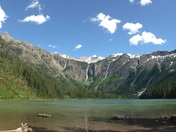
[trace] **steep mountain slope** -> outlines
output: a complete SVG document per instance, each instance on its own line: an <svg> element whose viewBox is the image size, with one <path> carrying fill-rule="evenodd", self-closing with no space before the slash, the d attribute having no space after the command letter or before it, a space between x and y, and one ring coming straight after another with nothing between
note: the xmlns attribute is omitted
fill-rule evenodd
<svg viewBox="0 0 176 132"><path fill-rule="evenodd" d="M18 62L10 57L11 56L5 55L7 54L0 53L0 99L33 99L38 98L36 94L31 90L30 89L27 84L26 80L25 80L20 76L19 76L15 73L16 67L16 65L14 63Z"/></svg>
<svg viewBox="0 0 176 132"><path fill-rule="evenodd" d="M60 76L59 79L52 76L51 77L51 73L56 69L50 71L48 64L44 65L40 64L41 65L35 65L36 63L38 64L36 57L34 57L35 53L30 52L26 53L30 56L25 56L27 55L21 56L23 51L24 52L23 48L16 47L15 43L6 41L0 37L0 99L25 99L48 98L83 98L108 98L113 96L109 95L108 95L101 92L96 92L92 90L89 90L82 85L81 83L77 83L77 82L70 78L67 78L63 75ZM32 60L33 60L33 62L29 62L25 59ZM44 69L43 65L44 66L48 66ZM44 63L46 62L41 61Z"/></svg>
<svg viewBox="0 0 176 132"><path fill-rule="evenodd" d="M152 87L150 86L155 87L159 82L164 80L166 76L175 73L176 61L176 54L173 52L169 52L166 54L160 54L163 52L157 52L157 56L156 53L148 54L144 54L140 56L133 56L126 54L115 56L111 56L105 60L102 61L97 63L90 67L97 67L96 65L100 65L98 66L101 70L99 70L95 68L91 71L95 71L92 75L99 76L97 77L101 78L96 86L96 89L99 89L105 91L116 91L117 94L126 94L130 93L138 95L141 95L147 88ZM101 75L96 75L99 74Z"/></svg>
<svg viewBox="0 0 176 132"><path fill-rule="evenodd" d="M0 51L16 57L37 71L41 74L55 80L60 86L68 88L88 89L96 91L101 91L109 93L114 93L118 95L134 95L149 98L145 94L150 95L150 97L155 96L152 91L158 91L155 89L158 89L157 84L161 84L164 85L163 82L167 83L168 78L175 80L176 64L176 50L172 51L159 51L148 54L135 55L127 54L115 54L105 58L88 58L84 57L80 59L75 59L67 56L54 53L50 53L40 48L34 46L24 41L14 40L8 33L4 33L1 37L6 43L6 47L1 45ZM175 83L171 83L172 87L169 87L169 89L175 89L174 84ZM171 96L168 92L168 96L160 96L161 98ZM172 98L176 97L176 94L174 97L172 94Z"/></svg>

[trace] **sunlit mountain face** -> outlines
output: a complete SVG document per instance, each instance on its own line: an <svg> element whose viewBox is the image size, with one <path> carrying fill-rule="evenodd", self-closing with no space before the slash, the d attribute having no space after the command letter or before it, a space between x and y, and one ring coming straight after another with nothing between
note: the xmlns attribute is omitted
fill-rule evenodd
<svg viewBox="0 0 176 132"><path fill-rule="evenodd" d="M143 95L147 92L152 96L152 92L157 93L157 89L161 91L167 91L169 95L170 93L174 89L172 80L174 79L175 73L176 58L176 54L175 50L171 51L158 51L151 53L146 54L134 55L126 53L119 53L110 55L104 58L95 56L89 57L83 57L79 59L74 58L67 55L62 55L58 53L52 53L48 52L25 41L15 40L7 33L1 34L1 39L6 42L6 46L1 46L1 52L5 52L10 55L18 58L22 61L35 69L42 74L50 77L57 80L65 80L65 81L70 79L75 81L78 85L78 87L82 88L86 87L87 88L95 91L99 91L121 95L125 95L130 94L139 97ZM169 83L168 87L163 88L165 83ZM162 96L164 97L163 93L161 92L159 97ZM155 87L160 83L160 88ZM167 97L167 95L164 96Z"/></svg>

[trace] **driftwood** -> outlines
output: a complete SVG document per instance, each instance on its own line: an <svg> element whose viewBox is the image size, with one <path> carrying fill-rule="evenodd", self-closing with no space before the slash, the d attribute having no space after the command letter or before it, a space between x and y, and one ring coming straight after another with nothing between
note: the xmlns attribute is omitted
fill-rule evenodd
<svg viewBox="0 0 176 132"><path fill-rule="evenodd" d="M52 116L48 114L39 114L36 116L44 118L50 118Z"/></svg>
<svg viewBox="0 0 176 132"><path fill-rule="evenodd" d="M25 124L21 123L21 127L18 128L13 130L8 130L0 131L1 132L32 132L32 128L29 128L26 122Z"/></svg>

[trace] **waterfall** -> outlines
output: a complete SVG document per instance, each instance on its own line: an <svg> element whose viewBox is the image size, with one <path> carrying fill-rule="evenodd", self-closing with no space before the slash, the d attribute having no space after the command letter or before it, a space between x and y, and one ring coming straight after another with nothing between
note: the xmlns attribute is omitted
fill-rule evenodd
<svg viewBox="0 0 176 132"><path fill-rule="evenodd" d="M146 85L146 87L142 89L142 90L137 93L138 98L140 96L146 91L147 87L155 76L153 76L153 78L152 76Z"/></svg>
<svg viewBox="0 0 176 132"><path fill-rule="evenodd" d="M142 91L138 92L137 95L138 97L142 95L146 90L146 88L143 88Z"/></svg>
<svg viewBox="0 0 176 132"><path fill-rule="evenodd" d="M109 68L111 63L109 63L107 69L106 68L106 73L104 78L103 81L107 78Z"/></svg>
<svg viewBox="0 0 176 132"><path fill-rule="evenodd" d="M111 62L110 62L107 67L105 74L105 76L101 81L94 89L96 92L97 90L99 85L107 78L108 74L108 72Z"/></svg>
<svg viewBox="0 0 176 132"><path fill-rule="evenodd" d="M158 61L158 69L160 73L161 71L161 65Z"/></svg>
<svg viewBox="0 0 176 132"><path fill-rule="evenodd" d="M142 73L143 70L140 71L138 74L136 73L137 72L137 69L135 70L135 77L130 86L130 90L132 90L133 86L136 81L138 77ZM137 74L137 75L136 74Z"/></svg>
<svg viewBox="0 0 176 132"><path fill-rule="evenodd" d="M155 76L154 76L152 77L151 77L146 86L147 87Z"/></svg>
<svg viewBox="0 0 176 132"><path fill-rule="evenodd" d="M163 59L159 60L160 59L157 59L157 63L159 72L162 72L161 64L163 61Z"/></svg>
<svg viewBox="0 0 176 132"><path fill-rule="evenodd" d="M67 66L68 61L66 59L65 62L63 70L64 71Z"/></svg>
<svg viewBox="0 0 176 132"><path fill-rule="evenodd" d="M65 79L66 77L63 72L66 68L67 66L67 62L69 61L65 60L65 63L61 74Z"/></svg>
<svg viewBox="0 0 176 132"><path fill-rule="evenodd" d="M89 67L90 64L88 64L86 70L86 78L84 83L86 83L89 77L88 75Z"/></svg>

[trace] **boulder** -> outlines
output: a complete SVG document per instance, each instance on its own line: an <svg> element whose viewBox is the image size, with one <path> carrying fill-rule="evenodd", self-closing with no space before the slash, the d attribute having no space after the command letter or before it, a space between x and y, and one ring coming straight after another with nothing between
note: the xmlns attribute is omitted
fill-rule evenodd
<svg viewBox="0 0 176 132"><path fill-rule="evenodd" d="M113 115L112 120L124 120L128 117L127 116L123 115L115 115L117 114Z"/></svg>
<svg viewBox="0 0 176 132"><path fill-rule="evenodd" d="M172 122L176 122L176 115L172 115L170 118L170 119Z"/></svg>
<svg viewBox="0 0 176 132"><path fill-rule="evenodd" d="M169 117L166 115L165 115L158 118L163 119L167 120Z"/></svg>

